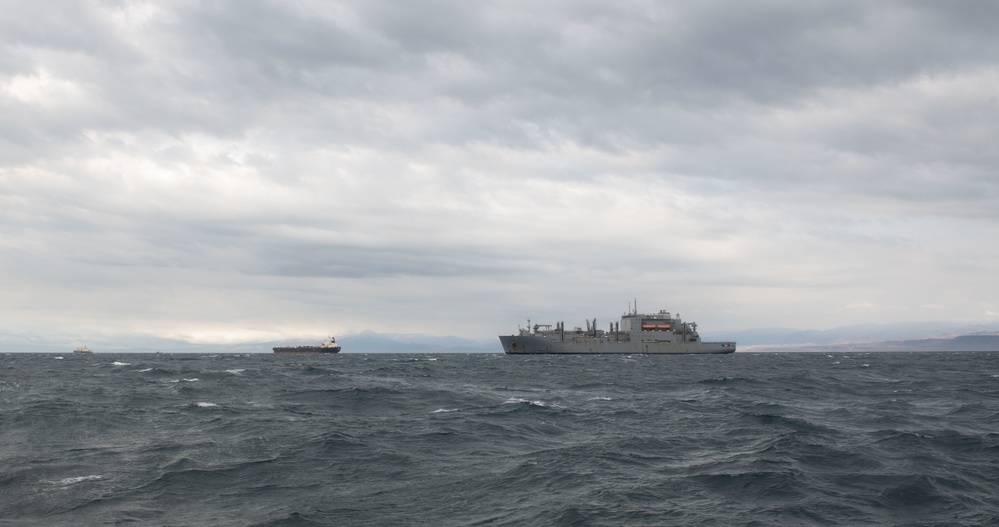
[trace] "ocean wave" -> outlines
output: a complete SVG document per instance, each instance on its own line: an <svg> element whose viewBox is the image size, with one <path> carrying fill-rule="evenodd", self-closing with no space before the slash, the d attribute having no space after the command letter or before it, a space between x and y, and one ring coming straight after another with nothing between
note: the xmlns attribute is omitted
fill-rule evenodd
<svg viewBox="0 0 999 527"><path fill-rule="evenodd" d="M748 384L759 382L749 378L740 376L720 376L699 381L700 384L713 385L724 385L750 383Z"/></svg>
<svg viewBox="0 0 999 527"><path fill-rule="evenodd" d="M83 369L54 365L45 354L4 355L2 435L7 438L0 487L0 516L21 525L277 525L284 523L327 525L659 525L995 525L995 482L999 480L999 383L995 377L999 354L875 354L842 358L844 368L831 368L825 354L636 357L637 365L611 357L471 355L441 355L436 364L380 354L337 356L334 369L267 355L124 355L110 358L152 369L149 375L123 375L100 360Z"/></svg>
<svg viewBox="0 0 999 527"><path fill-rule="evenodd" d="M96 474L98 475L93 475L83 476L64 478L57 481L49 482L60 486L69 486L74 485L80 483L92 481L99 481L106 478L102 475Z"/></svg>
<svg viewBox="0 0 999 527"><path fill-rule="evenodd" d="M560 409L565 408L562 404L547 402L540 400L530 400L522 398L511 397L501 404L528 404L526 405L547 408L556 408Z"/></svg>

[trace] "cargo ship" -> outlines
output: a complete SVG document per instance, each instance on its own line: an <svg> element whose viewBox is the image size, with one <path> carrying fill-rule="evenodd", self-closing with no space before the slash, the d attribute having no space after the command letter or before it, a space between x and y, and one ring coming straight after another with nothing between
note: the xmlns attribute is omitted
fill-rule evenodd
<svg viewBox="0 0 999 527"><path fill-rule="evenodd" d="M92 350L86 346L80 346L74 349L74 353L80 354L81 353L92 353Z"/></svg>
<svg viewBox="0 0 999 527"><path fill-rule="evenodd" d="M586 321L586 328L565 329L564 321L553 324L537 324L520 329L517 335L499 336L505 354L720 354L735 353L736 342L703 342L698 334L696 322L683 322L678 313L674 315L661 309L658 313L638 313L637 308L629 307L629 311L621 317L620 322L611 322L606 330L598 330L596 319Z"/></svg>
<svg viewBox="0 0 999 527"><path fill-rule="evenodd" d="M285 354L332 354L339 353L341 349L340 345L336 343L335 338L331 336L318 346L281 346L273 348L274 353Z"/></svg>

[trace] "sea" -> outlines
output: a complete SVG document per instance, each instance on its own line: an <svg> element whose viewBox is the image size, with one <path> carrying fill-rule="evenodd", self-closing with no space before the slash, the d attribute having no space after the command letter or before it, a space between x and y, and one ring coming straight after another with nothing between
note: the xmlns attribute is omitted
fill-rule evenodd
<svg viewBox="0 0 999 527"><path fill-rule="evenodd" d="M325 356L254 354L0 354L0 526L661 526L976 526L999 525L999 353L737 353L729 355L621 356L462 354L343 354Z"/></svg>

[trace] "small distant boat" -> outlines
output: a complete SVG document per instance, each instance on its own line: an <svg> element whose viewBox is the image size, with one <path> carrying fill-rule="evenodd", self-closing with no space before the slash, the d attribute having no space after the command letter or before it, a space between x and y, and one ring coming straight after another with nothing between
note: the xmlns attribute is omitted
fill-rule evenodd
<svg viewBox="0 0 999 527"><path fill-rule="evenodd" d="M80 346L74 349L74 353L92 353L91 349L85 346Z"/></svg>
<svg viewBox="0 0 999 527"><path fill-rule="evenodd" d="M340 345L336 343L335 338L331 336L318 346L282 346L273 348L274 353L287 354L332 354L339 353L341 349Z"/></svg>

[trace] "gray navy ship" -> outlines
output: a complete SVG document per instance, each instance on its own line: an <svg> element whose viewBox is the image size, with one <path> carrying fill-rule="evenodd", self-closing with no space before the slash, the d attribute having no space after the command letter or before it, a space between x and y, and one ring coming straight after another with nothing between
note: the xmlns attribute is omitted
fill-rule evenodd
<svg viewBox="0 0 999 527"><path fill-rule="evenodd" d="M274 353L285 354L332 354L339 353L341 349L340 345L336 343L335 338L332 335L318 346L282 346L273 348Z"/></svg>
<svg viewBox="0 0 999 527"><path fill-rule="evenodd" d="M636 308L621 316L620 322L609 324L608 330L597 330L597 320L587 321L585 330L579 326L567 331L563 322L552 324L537 324L520 329L517 335L499 336L505 354L720 354L735 353L736 342L702 342L697 331L697 323L686 322L666 311L653 314L638 313Z"/></svg>

